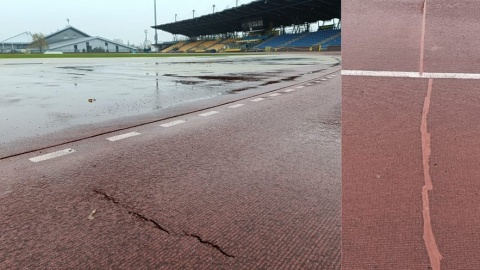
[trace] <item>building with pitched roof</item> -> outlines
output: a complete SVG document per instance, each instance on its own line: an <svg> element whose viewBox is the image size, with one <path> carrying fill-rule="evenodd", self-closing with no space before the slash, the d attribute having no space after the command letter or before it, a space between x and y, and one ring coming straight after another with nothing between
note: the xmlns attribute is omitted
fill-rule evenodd
<svg viewBox="0 0 480 270"><path fill-rule="evenodd" d="M48 44L48 48L46 52L78 53L85 52L117 52L122 53L135 52L136 48L123 44L117 41L113 41L99 36L91 36L80 30L72 26L67 26L67 27L46 36L45 38ZM20 51L28 49L32 41L32 36L30 32L25 32L3 41L0 41L0 52L7 52L5 53Z"/></svg>

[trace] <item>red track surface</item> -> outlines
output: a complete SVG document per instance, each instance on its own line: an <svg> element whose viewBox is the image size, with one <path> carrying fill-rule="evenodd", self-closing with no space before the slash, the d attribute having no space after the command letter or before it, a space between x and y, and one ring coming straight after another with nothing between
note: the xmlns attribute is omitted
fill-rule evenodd
<svg viewBox="0 0 480 270"><path fill-rule="evenodd" d="M100 137L62 146L75 148L77 152L68 156L39 163L27 161L33 154L1 160L0 173L0 268L5 269L306 269L340 269L340 81L338 77L275 97L265 94L262 102L241 101L246 105L238 109L216 108L220 113L209 117L200 117L196 114L186 116L187 123L170 128L161 128L158 123L134 128L143 135L112 143ZM96 209L93 219L87 218Z"/></svg>
<svg viewBox="0 0 480 270"><path fill-rule="evenodd" d="M431 98L427 94L429 79L417 79L343 76L342 157L342 269L480 269L480 188L478 164L480 157L480 124L479 80L432 79ZM343 7L343 70L406 71L418 73L423 65L424 72L480 73L480 56L478 52L480 20L480 5L475 1L426 1L426 11L423 1L345 1ZM430 228L442 258L438 265L435 259L435 243L427 237ZM425 39L422 47L423 12L425 10ZM422 194L422 189L428 186L431 177L432 189ZM422 115L424 128L422 133Z"/></svg>

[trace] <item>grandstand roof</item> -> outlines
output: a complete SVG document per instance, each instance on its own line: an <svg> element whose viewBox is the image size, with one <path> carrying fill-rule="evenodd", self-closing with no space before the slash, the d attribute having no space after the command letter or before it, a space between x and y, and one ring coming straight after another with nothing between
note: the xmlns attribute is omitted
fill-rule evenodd
<svg viewBox="0 0 480 270"><path fill-rule="evenodd" d="M328 20L341 17L341 0L256 0L249 4L243 5L216 13L186 20L151 27L158 29L174 34L178 34L192 37L216 34L238 32L243 31L242 22L249 19L263 18L265 25L275 27L295 25L316 22L322 20Z"/></svg>

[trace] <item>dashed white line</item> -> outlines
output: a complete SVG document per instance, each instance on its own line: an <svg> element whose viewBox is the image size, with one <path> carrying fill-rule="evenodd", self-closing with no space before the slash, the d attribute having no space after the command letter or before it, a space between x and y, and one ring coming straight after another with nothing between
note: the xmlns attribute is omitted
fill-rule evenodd
<svg viewBox="0 0 480 270"><path fill-rule="evenodd" d="M220 113L217 111L212 111L198 115L204 117L210 116L216 114Z"/></svg>
<svg viewBox="0 0 480 270"><path fill-rule="evenodd" d="M321 79L321 81L327 81L327 79Z"/></svg>
<svg viewBox="0 0 480 270"><path fill-rule="evenodd" d="M136 136L141 135L141 133L135 132L131 132L129 133L128 133L120 135L107 138L108 141L109 139L109 141L113 142L124 139Z"/></svg>
<svg viewBox="0 0 480 270"><path fill-rule="evenodd" d="M36 163L39 162L44 161L55 158L67 155L76 152L74 149L69 148L64 150L63 150L47 154L31 158L29 160Z"/></svg>
<svg viewBox="0 0 480 270"><path fill-rule="evenodd" d="M306 86L298 86L295 88L300 89L301 89L305 87Z"/></svg>
<svg viewBox="0 0 480 270"><path fill-rule="evenodd" d="M264 100L264 98L259 98L251 100L253 102L258 102Z"/></svg>
<svg viewBox="0 0 480 270"><path fill-rule="evenodd" d="M178 120L176 121L171 122L164 124L163 124L159 126L166 127L171 127L177 125L182 124L186 122L185 120Z"/></svg>
<svg viewBox="0 0 480 270"><path fill-rule="evenodd" d="M385 71L377 71L355 70L342 70L340 75L353 76L359 76L382 77L388 77L409 78L413 78L436 79L480 79L480 74L478 73L425 73L420 74L419 72L407 72Z"/></svg>
<svg viewBox="0 0 480 270"><path fill-rule="evenodd" d="M227 108L231 109L234 109L244 106L244 104L237 104L235 105L230 106Z"/></svg>
<svg viewBox="0 0 480 270"><path fill-rule="evenodd" d="M293 89L288 89L283 92L287 92L285 93L296 91Z"/></svg>
<svg viewBox="0 0 480 270"><path fill-rule="evenodd" d="M275 93L268 96L273 97L279 96L282 94L276 93Z"/></svg>

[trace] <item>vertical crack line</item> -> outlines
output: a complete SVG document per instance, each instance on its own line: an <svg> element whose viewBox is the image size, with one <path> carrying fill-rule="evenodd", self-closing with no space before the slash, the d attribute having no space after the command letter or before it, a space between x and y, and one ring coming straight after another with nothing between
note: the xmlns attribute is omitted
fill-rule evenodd
<svg viewBox="0 0 480 270"><path fill-rule="evenodd" d="M236 258L234 256L229 254L226 252L219 246L209 241L203 240L199 235L193 234L183 233L187 236L193 237L197 239L200 243L207 245L208 245L214 248L224 255L224 256L232 258Z"/></svg>
<svg viewBox="0 0 480 270"><path fill-rule="evenodd" d="M430 108L430 104L433 85L433 79L429 79L428 84L428 89L424 105L420 130L422 138L422 149L423 159L424 177L425 183L422 189L423 215L424 225L424 233L423 237L428 254L432 270L440 270L440 260L443 258L438 249L433 232L431 224L429 197L429 191L433 191L433 186L430 171L430 164L429 166L431 151L431 134L428 132L427 119Z"/></svg>
<svg viewBox="0 0 480 270"><path fill-rule="evenodd" d="M426 22L426 14L427 0L424 0L422 11L423 11L423 16L422 27L420 45L420 62L419 71L420 75L422 75L424 71L424 62L425 46L425 42Z"/></svg>

